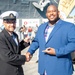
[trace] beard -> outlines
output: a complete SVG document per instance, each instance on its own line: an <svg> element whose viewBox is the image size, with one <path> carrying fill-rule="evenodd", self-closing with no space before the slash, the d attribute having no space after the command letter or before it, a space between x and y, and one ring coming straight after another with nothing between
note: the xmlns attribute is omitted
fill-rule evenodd
<svg viewBox="0 0 75 75"><path fill-rule="evenodd" d="M57 22L60 18L58 16L56 19L52 20L49 19L49 23L53 23L53 24Z"/></svg>

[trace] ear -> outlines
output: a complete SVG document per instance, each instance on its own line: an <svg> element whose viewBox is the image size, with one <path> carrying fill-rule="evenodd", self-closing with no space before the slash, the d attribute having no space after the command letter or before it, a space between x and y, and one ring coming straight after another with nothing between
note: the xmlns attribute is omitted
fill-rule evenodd
<svg viewBox="0 0 75 75"><path fill-rule="evenodd" d="M2 23L5 28L5 26L4 21L3 23Z"/></svg>
<svg viewBox="0 0 75 75"><path fill-rule="evenodd" d="M4 25L4 21L2 24Z"/></svg>
<svg viewBox="0 0 75 75"><path fill-rule="evenodd" d="M60 15L60 11L58 11L58 15Z"/></svg>

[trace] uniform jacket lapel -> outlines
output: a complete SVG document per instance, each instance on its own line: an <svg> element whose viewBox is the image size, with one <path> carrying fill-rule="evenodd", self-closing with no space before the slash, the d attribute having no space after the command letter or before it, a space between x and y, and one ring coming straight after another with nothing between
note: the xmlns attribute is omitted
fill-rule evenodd
<svg viewBox="0 0 75 75"><path fill-rule="evenodd" d="M15 42L6 30L4 29L3 31L4 35L6 38L6 40L9 46L13 48L11 50L16 52L17 48L17 46Z"/></svg>

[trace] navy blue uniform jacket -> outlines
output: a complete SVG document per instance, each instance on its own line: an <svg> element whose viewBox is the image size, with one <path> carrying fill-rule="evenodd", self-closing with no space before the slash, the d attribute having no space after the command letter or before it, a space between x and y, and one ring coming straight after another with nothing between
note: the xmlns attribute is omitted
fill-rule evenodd
<svg viewBox="0 0 75 75"><path fill-rule="evenodd" d="M29 45L30 44L25 43L27 42L22 41L19 43L17 34L16 33L12 33L17 37L18 45L18 47L12 38L5 29L0 33L0 75L23 75L23 71L21 65L25 63L26 59L25 60L25 56L20 54L22 49L23 49Z"/></svg>

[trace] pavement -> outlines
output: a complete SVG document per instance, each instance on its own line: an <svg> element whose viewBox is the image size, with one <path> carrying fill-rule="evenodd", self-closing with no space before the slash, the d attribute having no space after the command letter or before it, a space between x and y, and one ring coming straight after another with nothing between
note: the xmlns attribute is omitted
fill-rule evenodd
<svg viewBox="0 0 75 75"><path fill-rule="evenodd" d="M38 72L38 63L35 62L38 60L38 56L37 51L36 51L33 56L31 60L29 62L25 62L25 63L26 64L22 65L24 73L24 75L39 75ZM29 47L28 47L22 51L22 54L26 53Z"/></svg>
<svg viewBox="0 0 75 75"><path fill-rule="evenodd" d="M38 51L36 51L33 56L31 60L28 62L24 62L26 63L22 66L24 71L24 75L39 75L38 72L38 63L35 62L38 60ZM29 47L28 47L22 51L22 54L26 53ZM72 75L75 75L75 64L73 64L74 68L74 71Z"/></svg>

